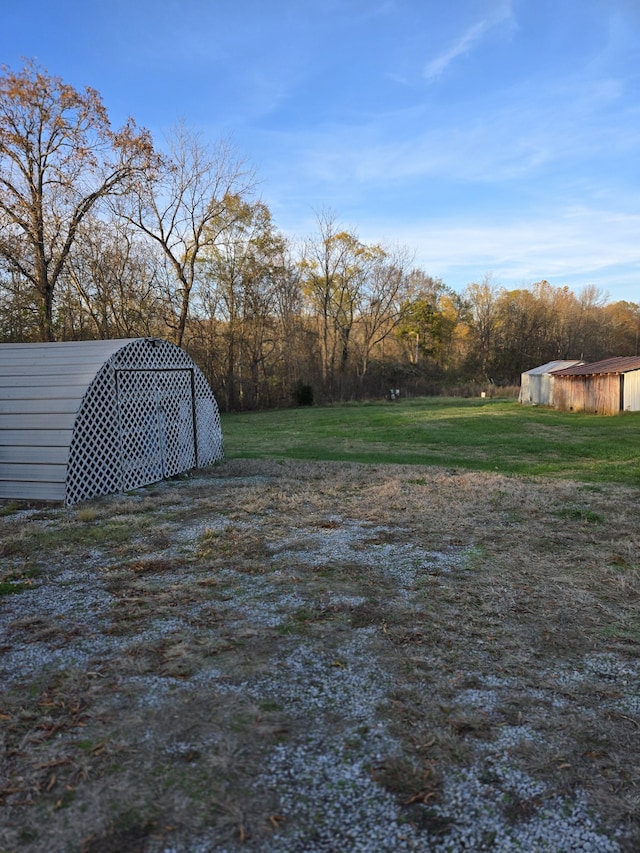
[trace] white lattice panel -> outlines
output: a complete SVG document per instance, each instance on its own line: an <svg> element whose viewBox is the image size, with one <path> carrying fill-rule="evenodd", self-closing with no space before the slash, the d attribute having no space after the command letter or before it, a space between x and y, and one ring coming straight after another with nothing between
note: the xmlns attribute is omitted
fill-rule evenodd
<svg viewBox="0 0 640 853"><path fill-rule="evenodd" d="M175 346L158 340L141 339L128 343L113 355L96 376L85 395L74 429L67 474L67 504L73 504L96 495L135 488L198 466L210 465L224 457L218 406L204 375L185 352Z"/></svg>
<svg viewBox="0 0 640 853"><path fill-rule="evenodd" d="M116 414L116 391L112 372L102 370L97 375L86 393L75 424L69 455L67 473L66 504L74 504L93 496L121 490L122 480L119 462L121 440L118 420Z"/></svg>
<svg viewBox="0 0 640 853"><path fill-rule="evenodd" d="M196 438L194 432L192 370L175 370L156 373L159 413L160 435L163 458L163 473L166 478L196 466Z"/></svg>
<svg viewBox="0 0 640 853"><path fill-rule="evenodd" d="M122 477L122 490L127 490L161 480L163 474L161 445L159 431L159 417L155 384L155 373L148 371L136 371L125 370L116 372L118 415L120 426L120 462Z"/></svg>

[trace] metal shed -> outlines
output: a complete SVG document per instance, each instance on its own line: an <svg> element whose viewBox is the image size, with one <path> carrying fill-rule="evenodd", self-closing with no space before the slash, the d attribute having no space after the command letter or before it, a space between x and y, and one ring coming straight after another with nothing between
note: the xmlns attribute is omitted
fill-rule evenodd
<svg viewBox="0 0 640 853"><path fill-rule="evenodd" d="M541 405L553 405L553 398L554 380L552 371L577 365L584 364L582 360L555 360L534 368L521 374L521 385L519 397L519 402L524 404Z"/></svg>
<svg viewBox="0 0 640 853"><path fill-rule="evenodd" d="M193 468L213 464L224 456L219 410L212 391L200 369L181 348L160 339L142 338L84 342L0 345L0 498L64 501L68 506L97 495L130 490Z"/></svg>
<svg viewBox="0 0 640 853"><path fill-rule="evenodd" d="M640 411L640 356L616 357L597 362L575 366L560 370L554 371L555 387L555 407L567 411L582 411L600 414L611 415L623 411Z"/></svg>

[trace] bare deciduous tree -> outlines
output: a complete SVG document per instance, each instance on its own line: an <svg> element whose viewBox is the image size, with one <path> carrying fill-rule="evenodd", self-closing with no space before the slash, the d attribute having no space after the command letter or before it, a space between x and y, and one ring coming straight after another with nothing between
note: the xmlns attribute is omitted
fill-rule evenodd
<svg viewBox="0 0 640 853"><path fill-rule="evenodd" d="M68 338L71 334L68 325L70 310L73 304L90 320L93 336L103 339L119 337L151 336L164 332L160 285L158 281L162 259L158 257L154 247L142 241L130 225L121 220L102 221L89 216L80 228L76 247L70 258L61 282L62 289L60 311L55 312L57 317L64 311L65 317L58 320L58 325L64 325Z"/></svg>
<svg viewBox="0 0 640 853"><path fill-rule="evenodd" d="M131 119L119 131L113 131L100 95L91 87L79 92L29 61L18 73L4 66L0 79L0 256L9 270L30 282L38 301L40 338L53 341L53 307L55 290L67 262L81 222L103 198L128 191L136 177L148 167L153 155L149 134L138 130Z"/></svg>
<svg viewBox="0 0 640 853"><path fill-rule="evenodd" d="M468 285L465 291L465 298L469 304L472 313L473 321L471 328L473 344L478 362L480 376L487 380L488 376L487 371L493 350L498 327L498 320L497 301L501 289L494 283L491 274L486 274L481 282Z"/></svg>
<svg viewBox="0 0 640 853"><path fill-rule="evenodd" d="M173 286L167 290L166 297L172 313L166 320L172 329L174 342L180 346L184 339L194 287L197 283L204 254L216 244L222 233L232 225L230 198L243 199L249 195L254 185L253 172L248 169L228 142L222 141L215 146L206 145L198 134L189 131L180 123L168 137L168 152L157 169L147 174L132 205L129 199L118 205L118 212L138 228L162 250L173 278Z"/></svg>
<svg viewBox="0 0 640 853"><path fill-rule="evenodd" d="M362 284L357 297L357 333L354 347L357 354L357 372L361 384L367 373L373 352L388 338L395 332L402 318L402 307L409 293L410 281L408 274L411 259L407 251L402 248L392 250L373 245L360 255L363 268Z"/></svg>

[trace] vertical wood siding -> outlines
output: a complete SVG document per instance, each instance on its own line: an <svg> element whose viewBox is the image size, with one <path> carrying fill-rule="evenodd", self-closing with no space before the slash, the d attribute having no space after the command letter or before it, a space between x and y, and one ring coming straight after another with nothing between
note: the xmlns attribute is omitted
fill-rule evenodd
<svg viewBox="0 0 640 853"><path fill-rule="evenodd" d="M621 388L621 374L602 374L598 375L556 376L554 384L554 405L560 410L592 413L606 415L612 415L620 412Z"/></svg>

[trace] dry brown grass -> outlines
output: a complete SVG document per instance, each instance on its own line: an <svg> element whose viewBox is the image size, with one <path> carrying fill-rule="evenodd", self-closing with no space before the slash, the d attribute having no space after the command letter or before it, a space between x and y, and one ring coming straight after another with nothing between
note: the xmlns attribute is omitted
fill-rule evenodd
<svg viewBox="0 0 640 853"><path fill-rule="evenodd" d="M554 797L567 804L583 793L603 834L621 829L620 849L640 848L640 615L640 526L637 521L637 491L614 486L592 487L437 469L236 460L207 473L68 511L37 508L0 517L4 553L1 581L26 585L1 599L2 741L0 848L9 851L125 851L266 849L279 834L310 831L263 774L276 754L330 743L365 764L369 778L395 801L399 813L425 845L445 839L460 817L446 799L452 773L474 770L484 787L501 794L499 820L509 826L528 825ZM545 788L529 794L504 782L503 763ZM306 843L279 849L315 850L308 834Z"/></svg>

